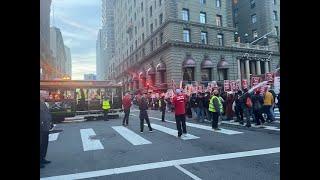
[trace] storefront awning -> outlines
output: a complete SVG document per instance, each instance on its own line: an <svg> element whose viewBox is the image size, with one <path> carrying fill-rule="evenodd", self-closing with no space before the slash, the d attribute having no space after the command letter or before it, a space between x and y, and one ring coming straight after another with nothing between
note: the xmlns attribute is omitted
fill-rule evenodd
<svg viewBox="0 0 320 180"><path fill-rule="evenodd" d="M206 59L204 60L203 60L201 64L201 68L205 69L206 68L213 68L214 66L213 62L211 60L207 59Z"/></svg>
<svg viewBox="0 0 320 180"><path fill-rule="evenodd" d="M196 64L195 60L190 57L184 61L183 64L183 68L194 67L196 66Z"/></svg>
<svg viewBox="0 0 320 180"><path fill-rule="evenodd" d="M166 71L166 67L165 63L161 62L156 66L156 70L159 71Z"/></svg>
<svg viewBox="0 0 320 180"><path fill-rule="evenodd" d="M217 68L220 69L228 69L229 68L229 64L223 59L219 61L217 65Z"/></svg>

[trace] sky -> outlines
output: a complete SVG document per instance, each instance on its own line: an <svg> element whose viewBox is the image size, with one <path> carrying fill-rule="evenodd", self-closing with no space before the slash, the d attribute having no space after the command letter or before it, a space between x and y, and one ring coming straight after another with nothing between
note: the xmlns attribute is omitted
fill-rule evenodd
<svg viewBox="0 0 320 180"><path fill-rule="evenodd" d="M83 80L83 75L86 74L92 73L96 74L96 42L98 31L101 26L101 0L52 0L51 9L51 14L50 25L59 28L63 36L64 44L70 48L72 61L72 79L77 80Z"/></svg>

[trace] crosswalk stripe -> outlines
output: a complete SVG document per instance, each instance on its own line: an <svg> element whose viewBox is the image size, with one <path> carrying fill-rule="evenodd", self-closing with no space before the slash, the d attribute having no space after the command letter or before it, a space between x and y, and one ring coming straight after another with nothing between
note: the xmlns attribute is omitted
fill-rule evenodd
<svg viewBox="0 0 320 180"><path fill-rule="evenodd" d="M49 134L49 141L56 141L59 135L59 133L52 133L54 134Z"/></svg>
<svg viewBox="0 0 320 180"><path fill-rule="evenodd" d="M121 126L113 126L112 128L116 131L123 137L132 144L135 145L151 144L151 142L138 135L132 131L125 127Z"/></svg>
<svg viewBox="0 0 320 180"><path fill-rule="evenodd" d="M152 128L157 130L168 134L173 136L177 136L178 135L178 131L170 128L165 127L160 125L154 124L151 123L151 126ZM181 139L185 140L194 139L200 138L191 134L187 134L183 137L182 135Z"/></svg>
<svg viewBox="0 0 320 180"><path fill-rule="evenodd" d="M215 131L209 126L207 126L199 124L192 123L186 122L186 126L192 127L200 129L207 130L219 133L227 134L229 135L240 134L244 132L242 132L231 130L226 129L222 128L219 128L222 130ZM151 119L161 120L161 119L153 117L148 117ZM168 121L166 122L175 123L177 122L171 121L166 120Z"/></svg>
<svg viewBox="0 0 320 180"><path fill-rule="evenodd" d="M103 145L101 144L100 140L94 139L91 138L91 137L96 135L93 129L91 128L87 129L80 129L81 137L83 146L83 150L86 151L102 149L104 149Z"/></svg>

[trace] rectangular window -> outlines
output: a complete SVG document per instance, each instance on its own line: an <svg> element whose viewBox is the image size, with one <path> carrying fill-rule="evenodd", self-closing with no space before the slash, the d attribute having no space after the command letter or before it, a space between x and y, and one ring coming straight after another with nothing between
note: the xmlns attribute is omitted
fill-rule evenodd
<svg viewBox="0 0 320 180"><path fill-rule="evenodd" d="M136 20L136 11L134 14L134 20Z"/></svg>
<svg viewBox="0 0 320 180"><path fill-rule="evenodd" d="M152 17L152 6L150 6L150 17Z"/></svg>
<svg viewBox="0 0 320 180"><path fill-rule="evenodd" d="M276 0L274 0L273 3L275 6L276 4Z"/></svg>
<svg viewBox="0 0 320 180"><path fill-rule="evenodd" d="M144 33L142 33L142 41L144 41L145 35L144 37Z"/></svg>
<svg viewBox="0 0 320 180"><path fill-rule="evenodd" d="M253 8L255 7L255 0L250 0L250 7Z"/></svg>
<svg viewBox="0 0 320 180"><path fill-rule="evenodd" d="M153 23L151 23L150 26L150 33L154 32L153 31Z"/></svg>
<svg viewBox="0 0 320 180"><path fill-rule="evenodd" d="M221 0L216 0L216 7L219 7L220 9L221 5Z"/></svg>
<svg viewBox="0 0 320 180"><path fill-rule="evenodd" d="M207 39L208 35L207 37L207 32L201 32L201 43L203 44L207 44Z"/></svg>
<svg viewBox="0 0 320 180"><path fill-rule="evenodd" d="M277 11L273 11L273 20L277 21L278 20Z"/></svg>
<svg viewBox="0 0 320 180"><path fill-rule="evenodd" d="M144 25L144 18L142 16L141 21L142 28Z"/></svg>
<svg viewBox="0 0 320 180"><path fill-rule="evenodd" d="M218 34L217 36L218 40L218 44L219 46L223 46L224 45L223 40L223 34Z"/></svg>
<svg viewBox="0 0 320 180"><path fill-rule="evenodd" d="M137 33L137 27L135 25L135 36Z"/></svg>
<svg viewBox="0 0 320 180"><path fill-rule="evenodd" d="M252 30L253 39L254 39L258 38L258 34L257 30Z"/></svg>
<svg viewBox="0 0 320 180"><path fill-rule="evenodd" d="M186 42L190 42L190 30L188 29L184 29L183 32L183 41Z"/></svg>
<svg viewBox="0 0 320 180"><path fill-rule="evenodd" d="M275 26L275 30L276 36L279 36L279 31L278 26Z"/></svg>
<svg viewBox="0 0 320 180"><path fill-rule="evenodd" d="M159 24L161 25L163 21L163 16L162 12L159 16Z"/></svg>
<svg viewBox="0 0 320 180"><path fill-rule="evenodd" d="M150 48L152 52L153 50L154 46L153 48L154 43L153 45L153 40L151 40L150 44Z"/></svg>
<svg viewBox="0 0 320 180"><path fill-rule="evenodd" d="M189 21L189 10L187 9L183 9L182 12L182 20Z"/></svg>
<svg viewBox="0 0 320 180"><path fill-rule="evenodd" d="M159 6L161 6L162 2L162 0L159 0Z"/></svg>
<svg viewBox="0 0 320 180"><path fill-rule="evenodd" d="M200 23L206 24L204 23L206 23L206 13L204 12L200 12Z"/></svg>
<svg viewBox="0 0 320 180"><path fill-rule="evenodd" d="M220 15L216 15L216 25L218 26L222 26L222 16Z"/></svg>
<svg viewBox="0 0 320 180"><path fill-rule="evenodd" d="M160 36L160 44L163 44L163 33L161 33Z"/></svg>
<svg viewBox="0 0 320 180"><path fill-rule="evenodd" d="M200 0L200 4L203 4L201 5L206 4L206 0Z"/></svg>
<svg viewBox="0 0 320 180"><path fill-rule="evenodd" d="M137 48L137 40L135 40L135 48Z"/></svg>
<svg viewBox="0 0 320 180"><path fill-rule="evenodd" d="M253 24L256 23L257 20L256 15L257 14L253 14L251 17L251 20Z"/></svg>
<svg viewBox="0 0 320 180"><path fill-rule="evenodd" d="M143 2L141 2L141 13L143 10Z"/></svg>

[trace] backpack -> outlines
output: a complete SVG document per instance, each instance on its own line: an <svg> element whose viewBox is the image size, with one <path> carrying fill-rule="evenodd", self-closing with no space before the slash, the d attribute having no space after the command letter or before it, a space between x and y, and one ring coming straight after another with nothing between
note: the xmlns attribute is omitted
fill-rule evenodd
<svg viewBox="0 0 320 180"><path fill-rule="evenodd" d="M247 107L251 108L252 106L252 102L250 98L251 97L247 97L246 102Z"/></svg>

